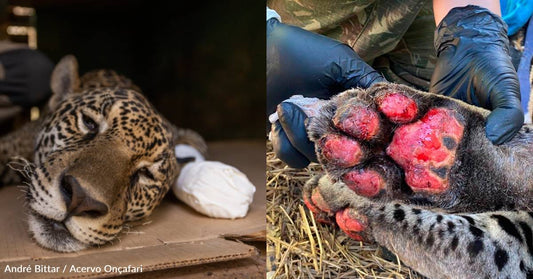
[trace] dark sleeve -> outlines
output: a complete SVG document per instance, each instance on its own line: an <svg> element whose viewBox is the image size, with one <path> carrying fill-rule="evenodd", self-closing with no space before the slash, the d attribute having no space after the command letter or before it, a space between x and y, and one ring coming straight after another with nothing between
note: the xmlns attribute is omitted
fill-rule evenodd
<svg viewBox="0 0 533 279"><path fill-rule="evenodd" d="M0 94L7 95L13 104L28 107L39 105L45 102L51 96L50 81L51 74L54 66L51 60L39 51L30 49L18 49L0 53L0 62L4 70L4 79L0 79Z"/></svg>

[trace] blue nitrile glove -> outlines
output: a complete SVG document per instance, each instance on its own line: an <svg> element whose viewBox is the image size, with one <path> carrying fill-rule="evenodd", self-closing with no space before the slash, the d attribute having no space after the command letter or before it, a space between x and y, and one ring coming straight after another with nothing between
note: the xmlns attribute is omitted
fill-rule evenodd
<svg viewBox="0 0 533 279"><path fill-rule="evenodd" d="M486 129L486 135L495 144L501 144L511 139L522 126L524 117L520 102L520 95L518 78L509 55L509 42L507 36L507 26L500 17L483 8L476 6L468 6L452 9L437 27L435 39L435 46L438 58L435 70L431 79L430 92L446 95L465 101L471 104L493 110L487 118Z"/></svg>
<svg viewBox="0 0 533 279"><path fill-rule="evenodd" d="M271 137L275 153L282 160L292 167L302 168L308 165L311 160L317 162L313 144L308 140L305 128L305 122L307 115L297 106L283 101L296 94L324 99L328 99L333 95L351 88L358 87L366 88L376 82L386 81L381 75L367 64L346 44L318 34L313 33L297 27L284 24L273 18L267 21L267 115L277 110L279 120L272 124Z"/></svg>

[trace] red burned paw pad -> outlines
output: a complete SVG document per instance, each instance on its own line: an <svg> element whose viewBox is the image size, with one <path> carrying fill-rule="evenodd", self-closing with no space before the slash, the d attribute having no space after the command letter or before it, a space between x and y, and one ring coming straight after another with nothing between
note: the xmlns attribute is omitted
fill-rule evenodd
<svg viewBox="0 0 533 279"><path fill-rule="evenodd" d="M318 207L316 207L312 201L310 196L308 193L304 193L303 197L304 203L306 206L312 213L316 221L320 223L327 224L332 224L331 219L326 212L321 211Z"/></svg>
<svg viewBox="0 0 533 279"><path fill-rule="evenodd" d="M388 93L377 100L378 108L392 121L398 123L407 123L413 120L416 116L418 112L418 106L414 100L400 93Z"/></svg>
<svg viewBox="0 0 533 279"><path fill-rule="evenodd" d="M354 210L350 208L345 209L341 210L336 213L336 222L341 230L342 230L351 238L359 241L363 241L363 237L359 234L364 231L366 227L367 222L366 217L358 213Z"/></svg>
<svg viewBox="0 0 533 279"><path fill-rule="evenodd" d="M399 127L395 132L392 141L387 149L387 154L402 167L405 172L405 182L416 192L422 191L435 193L439 193L447 189L449 185L449 176L450 170L455 160L457 147L463 136L464 129L464 125L457 120L455 112L449 109L443 108L433 108L428 111L424 117L413 123Z"/></svg>
<svg viewBox="0 0 533 279"><path fill-rule="evenodd" d="M364 154L360 144L356 141L345 136L334 134L330 134L320 140L320 151L322 155L328 162L341 167L349 167L354 166L358 164L362 161Z"/></svg>
<svg viewBox="0 0 533 279"><path fill-rule="evenodd" d="M329 206L325 201L322 195L318 189L319 188L316 188L312 190L311 197L310 196L312 204L321 211L324 212L328 213L332 213L332 212Z"/></svg>
<svg viewBox="0 0 533 279"><path fill-rule="evenodd" d="M375 196L380 193L380 191L384 189L386 184L385 180L381 174L374 170L368 169L361 170L354 170L344 174L342 178L344 183L351 189L359 195L367 197L371 197Z"/></svg>
<svg viewBox="0 0 533 279"><path fill-rule="evenodd" d="M313 202L312 201L310 192L304 191L303 195L303 199L304 203L308 209L312 212L316 214L321 213L321 210L315 206Z"/></svg>
<svg viewBox="0 0 533 279"><path fill-rule="evenodd" d="M362 140L370 140L377 136L380 129L380 121L378 113L366 107L360 106L349 106L337 110L333 120L335 127L356 138Z"/></svg>

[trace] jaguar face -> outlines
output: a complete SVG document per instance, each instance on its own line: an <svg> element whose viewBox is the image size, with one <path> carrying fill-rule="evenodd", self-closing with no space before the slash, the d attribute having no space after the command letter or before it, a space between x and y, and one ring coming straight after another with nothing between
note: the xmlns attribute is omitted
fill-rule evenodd
<svg viewBox="0 0 533 279"><path fill-rule="evenodd" d="M54 96L49 102L50 111L44 118L36 139L33 165L27 192L27 206L29 210L29 227L36 241L44 247L63 252L77 251L93 245L102 245L115 239L121 231L125 222L137 220L148 216L160 202L179 174L180 166L175 158L174 145L178 142L188 142L205 152L205 144L199 135L189 130L180 130L172 125L158 113L142 94L125 86L123 82L117 82L112 86L97 86L98 82L89 78L91 86L84 87L77 77L77 63L73 56L67 56L57 65L52 77ZM88 78L81 77L82 82Z"/></svg>

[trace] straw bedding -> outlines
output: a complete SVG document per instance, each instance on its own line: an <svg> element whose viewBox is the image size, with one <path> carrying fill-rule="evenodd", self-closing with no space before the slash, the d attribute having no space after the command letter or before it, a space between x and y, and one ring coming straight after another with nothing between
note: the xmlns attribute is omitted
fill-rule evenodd
<svg viewBox="0 0 533 279"><path fill-rule="evenodd" d="M375 245L370 245L350 239L336 227L317 223L311 214L303 204L301 197L301 190L304 184L312 175L321 171L320 165L314 163L305 169L300 170L287 167L284 163L275 157L270 144L267 144L267 167L266 171L267 185L267 278L384 278L424 278L402 264L395 255L389 255L390 261L383 258L384 252Z"/></svg>

